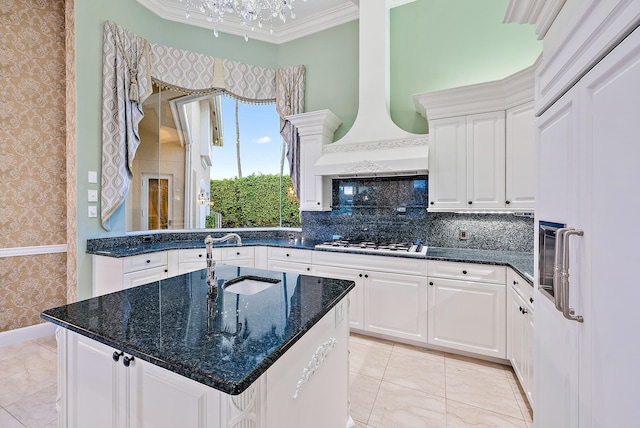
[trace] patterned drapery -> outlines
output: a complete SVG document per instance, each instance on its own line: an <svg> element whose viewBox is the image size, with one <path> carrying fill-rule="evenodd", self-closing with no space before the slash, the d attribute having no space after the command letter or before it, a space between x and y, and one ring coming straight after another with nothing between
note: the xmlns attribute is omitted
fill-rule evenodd
<svg viewBox="0 0 640 428"><path fill-rule="evenodd" d="M133 158L140 143L138 125L143 116L142 103L152 92L152 84L149 63L149 45L147 41L111 22L106 22L104 27L103 58L102 164L101 209L101 219L103 228L110 230L109 218L126 199L133 174L132 169Z"/></svg>
<svg viewBox="0 0 640 428"><path fill-rule="evenodd" d="M280 132L288 147L287 153L290 169L290 174L296 195L300 195L299 191L300 159L299 151L300 141L297 129L290 121L286 120L286 116L304 113L304 89L305 91L304 78L305 68L302 64L278 70L276 74L277 89L276 98L276 108L280 118Z"/></svg>
<svg viewBox="0 0 640 428"><path fill-rule="evenodd" d="M281 121L281 133L289 145L288 157L290 161L292 178L296 184L299 168L299 157L297 153L296 132L292 125L284 120L284 115L302 113L304 105L304 66L300 65L280 70L276 70L219 58L161 45L153 44L108 21L104 28L103 67L103 127L101 213L102 226L110 231L109 218L126 199L132 176L131 166L139 143L138 125L143 116L142 103L152 92L152 80L164 87L188 94L201 94L222 91L241 101L260 104L277 103ZM279 72L278 84L276 77Z"/></svg>

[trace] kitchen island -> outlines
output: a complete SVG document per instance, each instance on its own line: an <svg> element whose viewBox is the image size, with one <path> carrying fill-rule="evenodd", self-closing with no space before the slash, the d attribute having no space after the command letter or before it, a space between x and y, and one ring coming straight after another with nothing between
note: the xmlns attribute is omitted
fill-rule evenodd
<svg viewBox="0 0 640 428"><path fill-rule="evenodd" d="M348 306L345 298L354 285L353 281L340 280L226 265L217 265L218 291L212 295L207 294L206 270L201 270L48 310L41 317L58 325L59 387L57 403L60 427L106 426L163 427L340 427L348 426ZM250 287L235 293L225 290L225 282L246 276L271 279L264 290L255 293Z"/></svg>

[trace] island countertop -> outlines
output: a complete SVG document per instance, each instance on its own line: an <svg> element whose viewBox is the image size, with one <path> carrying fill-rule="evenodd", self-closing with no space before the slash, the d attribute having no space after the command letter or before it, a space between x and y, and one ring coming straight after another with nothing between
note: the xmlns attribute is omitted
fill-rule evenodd
<svg viewBox="0 0 640 428"><path fill-rule="evenodd" d="M41 318L141 359L232 395L240 394L256 380L315 324L348 294L355 285L353 281L332 279L219 264L216 269L219 286L216 298L208 298L205 269L47 310L41 314ZM263 291L252 295L231 293L223 289L224 282L249 274L280 281Z"/></svg>

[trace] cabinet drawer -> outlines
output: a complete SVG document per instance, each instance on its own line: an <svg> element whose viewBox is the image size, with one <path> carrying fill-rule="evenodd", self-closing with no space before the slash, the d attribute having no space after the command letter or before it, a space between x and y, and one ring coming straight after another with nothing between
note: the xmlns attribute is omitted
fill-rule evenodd
<svg viewBox="0 0 640 428"><path fill-rule="evenodd" d="M236 259L254 259L254 247L247 247L237 246L239 247L221 248L221 260L228 262L232 262Z"/></svg>
<svg viewBox="0 0 640 428"><path fill-rule="evenodd" d="M299 263L312 263L312 251L308 250L304 250L287 248L274 248L270 247L268 250L268 260L276 260L289 261Z"/></svg>
<svg viewBox="0 0 640 428"><path fill-rule="evenodd" d="M340 252L320 251L314 251L312 256L314 265L320 265L358 269L396 273L411 275L427 275L427 261L423 259L417 259L398 257L370 255L356 254Z"/></svg>
<svg viewBox="0 0 640 428"><path fill-rule="evenodd" d="M269 260L267 269L280 272L287 272L303 274L310 275L312 270L311 265L312 264L290 262L286 261L274 260Z"/></svg>
<svg viewBox="0 0 640 428"><path fill-rule="evenodd" d="M167 265L167 251L137 255L124 258L123 263L123 272L126 273Z"/></svg>
<svg viewBox="0 0 640 428"><path fill-rule="evenodd" d="M512 270L510 270L508 276L508 284L513 288L516 293L520 295L527 305L533 306L533 287L523 278Z"/></svg>
<svg viewBox="0 0 640 428"><path fill-rule="evenodd" d="M153 282L162 280L168 278L168 273L166 267L156 267L148 269L128 273L123 275L123 288L125 289Z"/></svg>
<svg viewBox="0 0 640 428"><path fill-rule="evenodd" d="M490 265L452 262L429 261L428 268L428 277L434 277L472 281L501 284L505 284L506 280L506 267Z"/></svg>
<svg viewBox="0 0 640 428"><path fill-rule="evenodd" d="M206 248L198 248L196 249L179 249L179 263L188 263L202 261L206 263ZM216 254L214 250L214 260Z"/></svg>

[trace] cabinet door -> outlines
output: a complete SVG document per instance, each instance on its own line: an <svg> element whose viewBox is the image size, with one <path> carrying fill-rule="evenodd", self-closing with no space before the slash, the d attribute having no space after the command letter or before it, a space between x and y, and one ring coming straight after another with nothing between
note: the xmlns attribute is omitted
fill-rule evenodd
<svg viewBox="0 0 640 428"><path fill-rule="evenodd" d="M411 340L426 342L427 336L427 310L426 277L423 277L368 271L364 273L364 314L365 330L368 331Z"/></svg>
<svg viewBox="0 0 640 428"><path fill-rule="evenodd" d="M526 316L522 311L526 306L523 300L515 291L512 287L509 287L508 319L507 332L507 358L509 359L521 385L526 391L527 374L525 348L530 348L530 346L526 346L525 328Z"/></svg>
<svg viewBox="0 0 640 428"><path fill-rule="evenodd" d="M535 120L533 103L529 103L516 107L506 111L506 209L534 211L535 195L536 171L537 165L535 159Z"/></svg>
<svg viewBox="0 0 640 428"><path fill-rule="evenodd" d="M86 337L67 332L68 337L67 346L67 356L68 362L66 366L67 408L61 411L66 413L69 428L83 428L87 427L110 428L124 426L128 416L128 407L125 392L127 380L126 376L127 372L122 370L122 365L112 359L114 349Z"/></svg>
<svg viewBox="0 0 640 428"><path fill-rule="evenodd" d="M498 111L467 116L467 171L466 175L467 207L471 209L499 209L505 207L505 111Z"/></svg>
<svg viewBox="0 0 640 428"><path fill-rule="evenodd" d="M133 427L166 428L173 427L196 428L220 427L220 392L204 385L141 360L137 359L127 368L122 367L129 372L130 380L130 392L129 397L130 415L129 426Z"/></svg>
<svg viewBox="0 0 640 428"><path fill-rule="evenodd" d="M163 266L150 269L129 273L123 275L123 287L124 289L137 286L164 279L168 278L168 270L166 266Z"/></svg>
<svg viewBox="0 0 640 428"><path fill-rule="evenodd" d="M428 343L441 346L504 359L506 355L506 289L505 285L443 279L430 277L428 291L429 310L428 335Z"/></svg>
<svg viewBox="0 0 640 428"><path fill-rule="evenodd" d="M363 289L364 272L360 270L326 266L313 266L313 275L318 276L332 278L351 280L355 281L355 287L349 292L349 322L351 329L364 330L364 309L363 304L364 300Z"/></svg>
<svg viewBox="0 0 640 428"><path fill-rule="evenodd" d="M467 207L466 194L466 159L467 155L466 136L466 117L456 117L444 119L434 120L429 123L430 130L429 155L429 208L434 210L443 209L463 209Z"/></svg>

